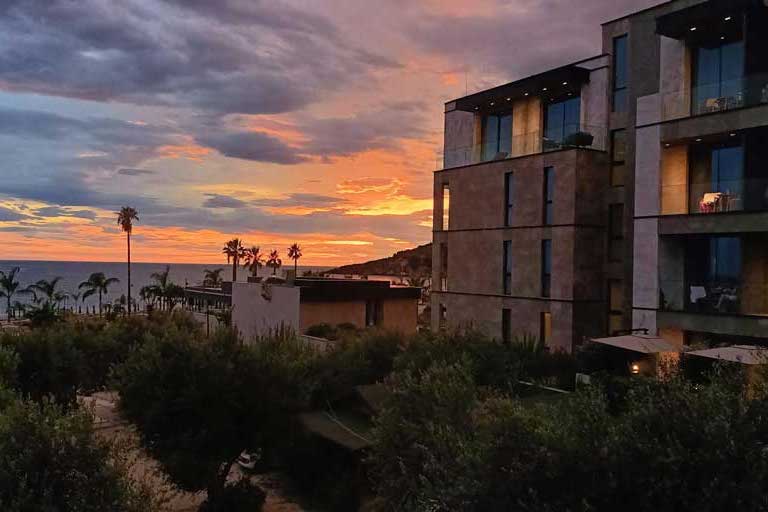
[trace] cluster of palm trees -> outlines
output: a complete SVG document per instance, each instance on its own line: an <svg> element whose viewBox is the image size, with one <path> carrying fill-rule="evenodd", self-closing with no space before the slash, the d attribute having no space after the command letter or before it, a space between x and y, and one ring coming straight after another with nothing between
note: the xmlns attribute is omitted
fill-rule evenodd
<svg viewBox="0 0 768 512"><path fill-rule="evenodd" d="M156 272L151 274L152 283L141 288L139 293L141 298L144 303L153 307L159 307L160 310L166 310L171 311L178 304L184 301L185 295L184 288L170 280L170 267L168 264L162 272Z"/></svg>
<svg viewBox="0 0 768 512"><path fill-rule="evenodd" d="M227 263L232 265L232 282L237 281L237 270L240 264L249 271L253 277L258 277L258 273L259 269L265 266L272 269L273 276L282 265L282 260L278 250L271 250L265 259L265 255L258 246L253 246L248 249L238 237L227 242L222 249L222 253L227 256ZM297 271L297 262L302 256L302 249L297 243L293 243L288 249L287 254L289 259L294 260L294 270ZM203 281L206 286L213 281L209 279L209 273L217 272L206 270L206 279ZM216 270L220 273L216 276L220 278L221 269ZM215 282L220 286L220 281Z"/></svg>

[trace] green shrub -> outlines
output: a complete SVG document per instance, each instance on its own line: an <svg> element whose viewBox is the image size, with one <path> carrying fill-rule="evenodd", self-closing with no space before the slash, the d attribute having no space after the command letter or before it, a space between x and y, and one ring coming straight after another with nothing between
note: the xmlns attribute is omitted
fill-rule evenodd
<svg viewBox="0 0 768 512"><path fill-rule="evenodd" d="M200 507L200 512L258 512L261 510L266 498L266 494L262 489L243 478L232 484L227 484L221 493L215 500L207 499Z"/></svg>

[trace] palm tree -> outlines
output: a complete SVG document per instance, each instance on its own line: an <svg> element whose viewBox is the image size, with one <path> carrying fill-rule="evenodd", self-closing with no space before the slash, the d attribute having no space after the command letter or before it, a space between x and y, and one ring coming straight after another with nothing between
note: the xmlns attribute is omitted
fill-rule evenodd
<svg viewBox="0 0 768 512"><path fill-rule="evenodd" d="M223 280L221 275L223 271L222 267L214 270L204 269L204 275L203 286L211 288L217 288L221 287Z"/></svg>
<svg viewBox="0 0 768 512"><path fill-rule="evenodd" d="M36 303L41 301L40 295L45 298L46 303L51 304L57 304L66 298L67 296L66 292L60 291L57 289L62 277L56 277L50 281L42 279L33 284L28 286L24 291L32 294Z"/></svg>
<svg viewBox="0 0 768 512"><path fill-rule="evenodd" d="M170 273L170 266L167 265L164 271L152 273L150 277L155 282L142 288L143 295L146 297L160 298L160 310L169 304L171 299L179 294L179 288L183 292L183 288L171 282L169 277Z"/></svg>
<svg viewBox="0 0 768 512"><path fill-rule="evenodd" d="M88 281L81 282L78 287L79 290L85 290L82 295L82 299L84 300L91 295L98 294L99 314L102 315L102 296L108 293L108 287L113 284L119 283L119 279L115 278L107 278L104 273L100 272L90 274Z"/></svg>
<svg viewBox="0 0 768 512"><path fill-rule="evenodd" d="M298 259L302 257L302 251L300 247L297 243L293 243L288 249L288 257L294 261L294 273L297 277L297 265Z"/></svg>
<svg viewBox="0 0 768 512"><path fill-rule="evenodd" d="M233 266L232 280L234 283L237 279L237 269L240 259L244 258L246 254L246 250L238 237L227 242L221 251L227 256L227 263L231 262Z"/></svg>
<svg viewBox="0 0 768 512"><path fill-rule="evenodd" d="M277 271L282 265L282 261L279 256L279 253L276 249L270 252L266 265L273 269L273 275L275 275Z"/></svg>
<svg viewBox="0 0 768 512"><path fill-rule="evenodd" d="M8 322L10 322L12 315L12 298L17 291L20 285L19 281L16 280L16 276L21 269L18 267L14 267L7 273L0 271L0 297L5 297L7 302L7 310Z"/></svg>
<svg viewBox="0 0 768 512"><path fill-rule="evenodd" d="M131 235L133 227L133 221L139 221L137 210L128 206L124 206L117 214L117 223L126 234L127 236L127 274L128 302L129 306L128 310L130 313L131 295Z"/></svg>
<svg viewBox="0 0 768 512"><path fill-rule="evenodd" d="M260 252L260 248L256 246L252 246L250 249L246 249L246 251L244 263L244 267L248 269L253 277L257 277L259 268L261 268L264 264L264 255Z"/></svg>

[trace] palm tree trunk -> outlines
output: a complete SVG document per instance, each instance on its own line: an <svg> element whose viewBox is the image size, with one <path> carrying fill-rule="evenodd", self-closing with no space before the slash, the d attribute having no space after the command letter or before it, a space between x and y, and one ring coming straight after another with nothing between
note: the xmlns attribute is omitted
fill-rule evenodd
<svg viewBox="0 0 768 512"><path fill-rule="evenodd" d="M7 318L9 324L11 321L12 310L11 309L11 297L10 292L7 296Z"/></svg>
<svg viewBox="0 0 768 512"><path fill-rule="evenodd" d="M128 289L127 294L127 314L130 314L131 310L131 252L130 235L130 231L127 234L127 275L128 281L127 285Z"/></svg>
<svg viewBox="0 0 768 512"><path fill-rule="evenodd" d="M236 282L237 278L237 270L238 262L237 258L233 258L233 270L232 274L233 278L232 277L233 282Z"/></svg>
<svg viewBox="0 0 768 512"><path fill-rule="evenodd" d="M298 259L294 259L294 277L297 277L297 265Z"/></svg>
<svg viewBox="0 0 768 512"><path fill-rule="evenodd" d="M99 305L99 316L103 315L102 314L102 293L100 289L98 293Z"/></svg>

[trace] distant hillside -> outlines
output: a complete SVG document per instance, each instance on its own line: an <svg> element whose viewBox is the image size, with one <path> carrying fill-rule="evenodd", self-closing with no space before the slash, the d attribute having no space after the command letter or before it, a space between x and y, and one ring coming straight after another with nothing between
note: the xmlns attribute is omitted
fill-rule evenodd
<svg viewBox="0 0 768 512"><path fill-rule="evenodd" d="M400 251L389 257L363 263L353 264L338 267L327 271L330 274L378 275L400 275L404 272L409 275L412 274L431 275L432 245L433 244L429 243L412 249Z"/></svg>

